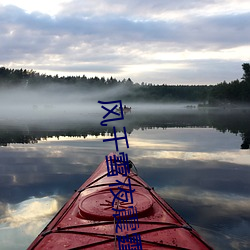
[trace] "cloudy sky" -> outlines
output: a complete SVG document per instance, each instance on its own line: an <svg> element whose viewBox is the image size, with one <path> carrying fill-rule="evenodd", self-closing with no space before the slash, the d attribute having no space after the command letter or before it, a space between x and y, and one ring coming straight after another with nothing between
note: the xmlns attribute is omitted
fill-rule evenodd
<svg viewBox="0 0 250 250"><path fill-rule="evenodd" d="M214 84L224 80L228 81L240 78L243 74L241 64L250 61L250 0L244 0L151 0L128 0L124 1L110 0L45 0L41 1L27 0L0 0L0 66L12 68L21 68L32 69L41 73L65 75L80 75L104 77L112 76L121 79L130 77L134 82L150 82L156 84Z"/></svg>

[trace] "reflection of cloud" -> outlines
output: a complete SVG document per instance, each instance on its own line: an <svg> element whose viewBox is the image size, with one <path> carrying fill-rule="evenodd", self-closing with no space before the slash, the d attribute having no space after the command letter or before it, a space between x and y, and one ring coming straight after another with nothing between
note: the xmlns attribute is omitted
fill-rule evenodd
<svg viewBox="0 0 250 250"><path fill-rule="evenodd" d="M249 232L250 228L250 225L245 225L239 224L241 225L236 225L232 228L230 229L233 229L232 232L225 233L205 228L197 226L193 226L205 240L211 244L214 248L215 249L230 249L237 250L246 249L250 249L250 243L249 238L243 238L235 236L236 235L241 231ZM236 234L233 233L236 232Z"/></svg>
<svg viewBox="0 0 250 250"><path fill-rule="evenodd" d="M191 188L187 186L181 187L166 187L156 189L156 191L180 213L188 222L192 224L203 237L208 242L216 249L249 249L250 245L250 222L249 224L250 198L247 196L237 195L230 193L214 192L204 191L198 188Z"/></svg>
<svg viewBox="0 0 250 250"><path fill-rule="evenodd" d="M151 148L155 149L156 148L166 149L171 150L176 149L180 149L184 150L185 149L185 145L183 144L181 145L177 143L171 142L173 143L167 143L163 141L162 143L154 141L147 140L143 140L141 139L140 141L130 140L129 143L131 147L144 147L148 149ZM166 152L168 151L163 151Z"/></svg>
<svg viewBox="0 0 250 250"><path fill-rule="evenodd" d="M27 248L30 244L52 218L53 215L58 211L60 206L63 201L61 197L57 196L47 196L42 198L31 198L17 204L4 204L4 216L0 217L0 235L1 249L9 249L14 250Z"/></svg>
<svg viewBox="0 0 250 250"><path fill-rule="evenodd" d="M199 206L216 206L221 209L217 211L217 215L222 214L226 215L231 214L237 215L248 214L250 210L250 198L243 196L232 194L228 194L216 192L203 191L199 189L195 190L191 188L181 186L183 187L173 187L175 188L169 187L157 188L157 193L167 200L172 199L183 201L187 203L199 204Z"/></svg>
<svg viewBox="0 0 250 250"><path fill-rule="evenodd" d="M249 166L250 158L249 152L245 151L237 150L238 151L234 151L208 152L187 152L171 151L167 151L155 152L153 156L156 158L177 159L191 160L208 161L218 161L231 163L244 165Z"/></svg>
<svg viewBox="0 0 250 250"><path fill-rule="evenodd" d="M8 204L5 211L5 216L0 220L0 224L4 224L12 228L18 227L26 225L25 230L27 234L33 234L34 225L36 228L39 221L40 223L43 218L45 219L56 213L58 210L58 203L55 197L44 197L42 198L33 198L14 205Z"/></svg>
<svg viewBox="0 0 250 250"><path fill-rule="evenodd" d="M1 219L5 213L6 208L6 204L2 202L0 202L0 221Z"/></svg>
<svg viewBox="0 0 250 250"><path fill-rule="evenodd" d="M132 135L129 139L129 143L130 147L137 151L139 150L143 153L136 153L140 155L140 159L145 158L151 159L154 158L158 160L161 159L169 160L173 159L180 160L184 160L188 161L193 160L207 162L215 161L222 162L245 165L249 166L250 158L248 151L236 150L232 146L236 144L240 144L241 140L240 136L235 136L228 132L226 133L222 133L212 128L169 128L165 129L152 129L150 131L137 130L133 131Z"/></svg>
<svg viewBox="0 0 250 250"><path fill-rule="evenodd" d="M147 149L143 149L143 155L133 156L133 160L136 160L143 168L147 167L151 168L155 161L159 162L159 160L163 161L164 160L169 162L172 161L182 161L182 160L186 161L213 162L221 162L242 165L248 168L250 160L250 156L248 151L236 150L229 151L211 152L187 152L184 150L184 146L176 144L177 145L167 144L163 145L155 143L148 142L141 144L142 147L146 145ZM164 168L173 167L166 164L161 165L157 164L157 168ZM130 144L131 145L138 148L140 144L141 142ZM179 164L173 166L176 168L178 167L181 168L184 166ZM212 167L216 168L219 166L216 164L214 165L210 165L210 169ZM146 159L149 163L153 163L150 165L148 164L144 165ZM157 150L157 146L161 146L159 150ZM200 164L196 166L200 169ZM191 167L194 168L195 166Z"/></svg>

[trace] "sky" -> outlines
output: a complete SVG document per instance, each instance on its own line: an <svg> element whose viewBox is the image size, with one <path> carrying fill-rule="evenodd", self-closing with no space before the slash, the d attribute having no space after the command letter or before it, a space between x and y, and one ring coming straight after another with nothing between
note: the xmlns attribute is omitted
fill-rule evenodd
<svg viewBox="0 0 250 250"><path fill-rule="evenodd" d="M19 69L32 69L40 73L63 76L83 76L92 77L96 76L108 78L112 76L120 80L130 78L135 82L140 83L144 82L156 84L215 84L225 80L229 81L242 78L243 73L241 65L246 62L250 62L250 0L244 0L224 0L128 0L124 1L110 0L45 0L41 1L27 0L0 0L0 67Z"/></svg>

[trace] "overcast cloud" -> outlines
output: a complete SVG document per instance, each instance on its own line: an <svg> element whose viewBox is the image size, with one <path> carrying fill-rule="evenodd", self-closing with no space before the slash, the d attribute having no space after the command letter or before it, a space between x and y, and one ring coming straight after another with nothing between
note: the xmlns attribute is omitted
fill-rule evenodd
<svg viewBox="0 0 250 250"><path fill-rule="evenodd" d="M56 1L53 10L47 9L48 1L28 5L28 0L18 2L14 0L0 0L0 65L4 67L33 69L41 73L65 75L78 75L114 77L121 79L130 77L135 82L151 82L157 84L214 84L225 80L229 81L242 77L241 63L250 62L250 0L242 0L240 4L234 0L205 1L189 0L172 1L168 0L134 0L120 1L114 0Z"/></svg>

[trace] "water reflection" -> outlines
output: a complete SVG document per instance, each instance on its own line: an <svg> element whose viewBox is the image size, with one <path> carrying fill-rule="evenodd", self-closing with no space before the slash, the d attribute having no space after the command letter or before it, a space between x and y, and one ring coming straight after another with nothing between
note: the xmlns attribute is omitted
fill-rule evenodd
<svg viewBox="0 0 250 250"><path fill-rule="evenodd" d="M193 127L214 128L221 132L225 133L227 131L236 134L240 134L242 140L239 146L242 149L248 149L250 144L250 109L242 110L187 110L183 109L171 110L166 110L162 109L158 110L144 110L136 109L131 113L125 116L125 120L121 123L115 122L110 126L104 127L100 126L102 114L98 113L88 114L74 117L74 120L70 120L64 121L56 119L33 121L19 121L18 123L14 121L5 122L0 124L0 145L6 146L12 143L21 143L25 144L30 143L36 143L40 140L55 137L60 138L60 136L82 137L86 137L89 135L99 136L108 133L112 134L113 132L112 126L116 124L116 130L122 132L122 126L126 126L127 133L131 134L135 130L139 129L162 128L188 128Z"/></svg>
<svg viewBox="0 0 250 250"><path fill-rule="evenodd" d="M55 197L50 197L36 198L34 197L16 204L7 204L4 210L5 214L4 219L3 217L0 221L3 225L7 225L12 228L20 227L21 226L25 224L30 224L31 221L36 221L36 219L39 223L41 221L43 217L47 217L48 215L52 215L56 212L57 212L59 208L58 203ZM32 229L30 232L30 228L26 227L25 233L32 233Z"/></svg>
<svg viewBox="0 0 250 250"><path fill-rule="evenodd" d="M52 218L62 205L60 200L63 200L59 197L51 196L52 197L34 198L34 197L16 204L12 204L6 203L1 205L5 207L1 210L0 225L0 235L1 249L22 249L30 244L30 239L36 237L38 230L42 230L46 224L48 220Z"/></svg>
<svg viewBox="0 0 250 250"><path fill-rule="evenodd" d="M202 152L166 151L164 150L160 152L153 152L152 157L149 155L136 158L137 165L142 167L138 167L139 173L147 182L154 186L156 191L168 202L187 220L194 225L205 238L217 249L249 249L250 245L250 213L250 200L249 196L250 190L249 180L250 178L250 170L249 166L250 158L249 152L237 150L212 152ZM217 145L218 149L221 146Z"/></svg>
<svg viewBox="0 0 250 250"><path fill-rule="evenodd" d="M174 113L154 114L149 115L145 112L136 118L132 113L127 115L123 125L131 133L128 137L130 148L126 148L125 144L119 144L120 151L126 151L137 167L141 177L149 184L190 223L217 249L250 249L250 243L250 197L250 187L249 183L250 175L250 155L248 150L240 150L244 133L246 134L250 124L247 118L242 122L237 115L222 116L217 113L209 115L205 112ZM72 194L91 174L108 153L115 150L115 144L102 142L103 138L109 137L112 128L103 128L98 124L76 123L50 123L47 128L36 125L29 126L27 130L11 128L1 131L1 139L4 133L5 143L9 146L0 148L0 233L1 249L25 249L53 215ZM31 136L36 143L32 144L21 144L14 138L22 138L22 135Z"/></svg>

